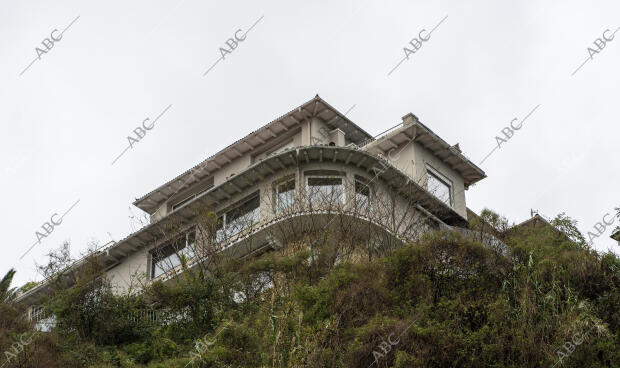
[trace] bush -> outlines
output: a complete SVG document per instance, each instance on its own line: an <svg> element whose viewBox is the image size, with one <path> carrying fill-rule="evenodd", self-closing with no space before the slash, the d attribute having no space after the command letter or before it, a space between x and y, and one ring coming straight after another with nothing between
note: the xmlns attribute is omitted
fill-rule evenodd
<svg viewBox="0 0 620 368"><path fill-rule="evenodd" d="M152 353L150 345L145 342L140 343L135 343L125 346L124 349L129 357L134 361L142 364L146 363L150 361L152 357Z"/></svg>
<svg viewBox="0 0 620 368"><path fill-rule="evenodd" d="M116 296L104 283L95 284L80 280L75 288L61 292L51 307L59 322L57 331L40 336L23 355L26 363L21 367L36 367L39 358L48 367L139 367L184 367L193 361L193 367L354 367L374 365L378 367L532 367L561 365L565 367L620 367L620 259L613 254L598 254L583 244L547 228L533 228L511 234L506 240L511 250L508 256L454 233L430 233L419 242L403 246L384 258L354 263L343 262L333 267L324 262L314 269L305 246L294 252L268 254L245 264L238 264L219 278L192 273L169 284L155 283L141 295ZM9 346L20 331L27 331L28 326L19 321L19 312L0 303L0 346ZM169 311L171 316L167 325L153 326L131 322L126 316L133 311L146 306L145 300ZM566 352L561 349L589 328L591 333Z"/></svg>

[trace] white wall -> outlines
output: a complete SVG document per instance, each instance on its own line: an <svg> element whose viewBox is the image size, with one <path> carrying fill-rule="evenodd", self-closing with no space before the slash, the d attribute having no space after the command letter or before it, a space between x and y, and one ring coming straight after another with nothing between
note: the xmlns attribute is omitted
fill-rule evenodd
<svg viewBox="0 0 620 368"><path fill-rule="evenodd" d="M450 167L429 151L422 147L420 144L414 143L414 149L415 171L416 175L415 180L422 184L423 187L426 187L427 170L427 164L429 165L452 182L453 209L464 218L467 218L466 203L464 189L464 184L463 177L456 171Z"/></svg>

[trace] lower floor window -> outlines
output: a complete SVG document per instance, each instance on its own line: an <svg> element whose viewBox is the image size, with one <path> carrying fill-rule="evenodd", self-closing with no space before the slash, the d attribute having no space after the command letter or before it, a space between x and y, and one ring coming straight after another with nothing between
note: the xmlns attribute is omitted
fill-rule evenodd
<svg viewBox="0 0 620 368"><path fill-rule="evenodd" d="M228 211L223 215L218 217L218 226L216 234L216 241L221 241L237 234L244 230L249 228L254 224L260 221L260 197L259 193L255 193L244 200L234 208Z"/></svg>
<svg viewBox="0 0 620 368"><path fill-rule="evenodd" d="M189 258L193 258L194 254L195 232L186 233L186 234L162 247L160 247L151 252L151 278L155 278L176 267L181 264L181 257Z"/></svg>

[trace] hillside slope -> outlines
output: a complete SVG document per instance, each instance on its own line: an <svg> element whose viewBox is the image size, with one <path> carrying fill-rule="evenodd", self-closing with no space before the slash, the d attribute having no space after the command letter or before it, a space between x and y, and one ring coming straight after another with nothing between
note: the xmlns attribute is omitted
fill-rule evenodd
<svg viewBox="0 0 620 368"><path fill-rule="evenodd" d="M54 332L36 334L4 367L387 367L620 367L620 259L612 254L599 254L548 229L530 229L507 239L511 254L507 256L455 233L432 233L418 243L404 246L382 257L361 253L344 261L328 249L317 247L311 250L301 244L264 255L250 262L226 264L207 277L201 272L189 272L173 286L157 283L132 296L115 296L105 284L93 287L92 278L83 277L77 287L68 291L60 290L48 306L59 322ZM6 351L29 327L19 321L10 306L4 304L0 313L0 347ZM174 316L165 323L150 323L126 318L134 311L143 309L152 304Z"/></svg>

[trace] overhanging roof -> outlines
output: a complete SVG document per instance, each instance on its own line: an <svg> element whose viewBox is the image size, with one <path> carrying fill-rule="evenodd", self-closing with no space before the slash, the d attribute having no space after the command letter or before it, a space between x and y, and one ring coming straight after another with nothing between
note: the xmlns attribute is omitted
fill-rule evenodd
<svg viewBox="0 0 620 368"><path fill-rule="evenodd" d="M611 235L611 238L620 242L620 230L619 228L616 232Z"/></svg>
<svg viewBox="0 0 620 368"><path fill-rule="evenodd" d="M234 194L251 191L268 176L292 167L310 163L325 162L353 165L359 169L366 170L371 176L377 175L375 180L383 182L402 195L410 197L431 214L448 225L465 226L468 221L446 204L387 161L371 153L356 148L328 146L310 146L292 148L266 158L248 167L222 183L209 189L163 218L146 226L107 248L94 253L102 266L106 268L112 267L125 257L134 252L163 238L162 229L169 225L183 227L191 224L196 212L196 208L214 208L221 204L230 200ZM34 299L38 293L46 290L47 284L43 282L17 299L16 303ZM382 167L380 171L375 170Z"/></svg>
<svg viewBox="0 0 620 368"><path fill-rule="evenodd" d="M452 146L445 141L418 120L413 114L409 114L402 119L410 117L412 122L401 125L396 129L376 139L372 138L363 144L363 148L371 152L379 150L384 152L388 152L393 149L410 141L411 139L428 150L463 177L465 188L487 177L484 171L462 154L458 146Z"/></svg>
<svg viewBox="0 0 620 368"><path fill-rule="evenodd" d="M211 188L172 212L167 216L147 226L119 242L107 251L113 254L119 249L119 255L123 256L141 246L151 242L159 237L159 233L148 230L162 225L169 221L174 221L179 224L189 224L194 216L196 208L215 208L228 201L236 194L255 190L257 184L267 177L289 168L301 165L319 162L342 163L364 169L372 175L378 175L376 180L381 180L404 194L413 193L416 197L417 203L431 211L433 215L450 225L466 225L468 221L447 205L414 181L406 174L388 162L373 154L356 148L329 146L308 146L292 148L266 158L251 165L222 183ZM386 168L377 174L375 168Z"/></svg>
<svg viewBox="0 0 620 368"><path fill-rule="evenodd" d="M228 146L202 162L147 194L135 200L134 205L151 214L163 203L175 194L193 185L210 176L216 171L233 160L244 155L284 134L291 129L296 128L309 119L315 117L321 119L332 129L338 128L342 130L348 139L357 144L372 137L366 132L322 99L317 94L314 98Z"/></svg>

